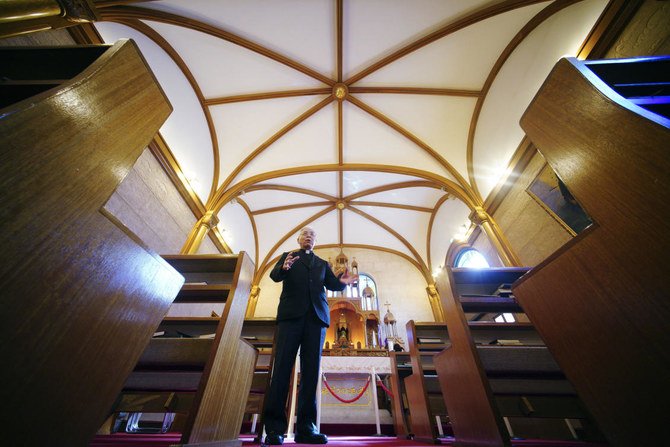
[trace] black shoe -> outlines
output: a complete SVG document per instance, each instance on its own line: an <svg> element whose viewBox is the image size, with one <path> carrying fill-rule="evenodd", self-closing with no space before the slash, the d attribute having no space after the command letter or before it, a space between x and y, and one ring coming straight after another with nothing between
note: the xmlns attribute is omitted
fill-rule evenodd
<svg viewBox="0 0 670 447"><path fill-rule="evenodd" d="M316 432L309 432L305 433L296 433L295 438L295 443L310 444L327 444L328 442L327 436L324 434Z"/></svg>
<svg viewBox="0 0 670 447"><path fill-rule="evenodd" d="M272 432L270 432L266 434L264 444L271 445L282 445L284 440L284 436L281 434L276 433Z"/></svg>

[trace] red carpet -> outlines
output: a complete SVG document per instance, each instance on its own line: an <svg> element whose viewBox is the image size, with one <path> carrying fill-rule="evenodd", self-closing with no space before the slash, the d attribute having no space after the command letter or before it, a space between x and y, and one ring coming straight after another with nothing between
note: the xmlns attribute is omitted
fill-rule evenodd
<svg viewBox="0 0 670 447"><path fill-rule="evenodd" d="M130 447L167 447L172 444L178 443L181 436L177 433L142 435L118 433L110 435L97 435L89 445L91 447L125 446ZM328 447L402 447L427 446L431 444L392 437L345 436L331 436L329 440ZM513 447L607 447L603 444L598 444L573 441L527 440L512 440ZM243 446L248 447L259 444L253 442L253 437L247 436L242 436ZM441 440L441 445L451 446L454 438L445 438ZM283 445L300 446L305 446L308 444L297 444L288 439Z"/></svg>

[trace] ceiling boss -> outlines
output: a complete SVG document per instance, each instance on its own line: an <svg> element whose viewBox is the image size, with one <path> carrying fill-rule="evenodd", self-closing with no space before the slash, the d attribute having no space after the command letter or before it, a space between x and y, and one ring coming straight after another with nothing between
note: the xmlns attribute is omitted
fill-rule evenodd
<svg viewBox="0 0 670 447"><path fill-rule="evenodd" d="M343 83L338 83L333 86L333 94L337 99L341 101L345 99L348 94L348 87Z"/></svg>

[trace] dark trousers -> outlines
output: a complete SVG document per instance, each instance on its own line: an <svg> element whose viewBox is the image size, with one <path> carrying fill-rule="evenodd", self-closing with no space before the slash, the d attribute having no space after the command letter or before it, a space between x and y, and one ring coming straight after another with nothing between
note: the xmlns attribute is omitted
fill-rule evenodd
<svg viewBox="0 0 670 447"><path fill-rule="evenodd" d="M316 431L316 419L317 413L316 392L322 348L325 337L326 328L311 308L306 315L299 318L279 321L275 338L275 357L270 388L265 405L264 416L264 421L266 432L274 432L280 434L285 434L288 427L286 411L286 406L292 370L295 362L297 351L300 346L300 386L298 394L297 417L297 424L296 431L302 433Z"/></svg>

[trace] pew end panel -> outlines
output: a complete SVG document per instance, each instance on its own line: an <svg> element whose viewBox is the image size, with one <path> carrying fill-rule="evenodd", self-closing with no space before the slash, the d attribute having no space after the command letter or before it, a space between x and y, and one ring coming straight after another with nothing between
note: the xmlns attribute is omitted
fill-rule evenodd
<svg viewBox="0 0 670 447"><path fill-rule="evenodd" d="M405 383L408 399L410 403L411 425L411 431L416 439L427 442L437 442L441 428L437 426L436 415L443 419L447 416L447 411L438 382L433 359L434 355L450 345L449 335L446 323L434 322L417 322L410 320L406 325L410 358L412 366L412 376L405 378Z"/></svg>
<svg viewBox="0 0 670 447"><path fill-rule="evenodd" d="M164 259L184 275L186 282L177 297L169 315L163 319L125 384L124 393L120 396L114 411L131 411L124 405L137 405L138 400L146 399L151 409L159 407L163 399L163 412L180 413L178 428L182 433L180 445L237 445L239 431L253 378L258 352L252 344L241 338L245 310L249 295L253 266L248 256L243 252L237 255L163 255ZM210 309L217 305L220 315Z"/></svg>
<svg viewBox="0 0 670 447"><path fill-rule="evenodd" d="M580 61L569 58L558 62L522 117L521 126L558 176L595 223L554 253L513 286L514 292L609 441L614 446L652 446L665 436L665 418L670 400L666 379L670 374L670 358L668 354L670 309L667 305L667 236L670 231L670 181L667 174L670 170L667 149L670 145L670 119L645 110L626 97L621 88L643 88L648 80L668 82L668 57L628 60ZM638 63L655 67L659 61L664 68L637 70ZM663 402L665 411L657 411L658 402Z"/></svg>
<svg viewBox="0 0 670 447"><path fill-rule="evenodd" d="M475 305L478 311L490 312L490 307L481 304L480 300L489 301L496 300L491 294L501 283L510 283L509 274L517 273L515 269L493 269L494 278L484 276L479 270L461 269L452 269L447 267L442 270L435 281L439 291L448 329L451 346L436 354L433 359L438 378L457 444L477 446L511 446L509 435L497 407L470 333L464 309L459 299L463 293ZM486 285L484 291L475 287L478 281Z"/></svg>
<svg viewBox="0 0 670 447"><path fill-rule="evenodd" d="M77 67L47 89L33 96L34 91L15 97L0 110L0 132L3 142L3 161L0 165L0 191L2 240L0 333L4 341L0 353L7 366L0 374L4 404L12 409L4 420L13 428L3 435L7 445L86 445L104 420L122 387L184 279L111 215L102 208L170 113L170 104L132 40L119 42L112 46L71 49L49 49L62 66ZM81 51L94 53L78 60ZM6 51L17 53L30 50L18 48ZM7 70L23 69L13 64Z"/></svg>
<svg viewBox="0 0 670 447"><path fill-rule="evenodd" d="M245 414L252 414L252 428L251 432L257 435L256 440L260 442L264 427L263 414L266 394L269 389L275 352L274 348L276 328L277 324L275 318L245 318L242 332L242 338L254 346L258 351L258 358L256 362L250 391L245 410Z"/></svg>
<svg viewBox="0 0 670 447"><path fill-rule="evenodd" d="M390 377L391 391L394 397L392 400L392 412L394 428L397 437L411 438L411 433L406 392L404 379L412 374L411 359L408 353L391 351L389 354L391 365L391 372Z"/></svg>

